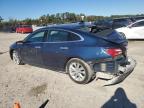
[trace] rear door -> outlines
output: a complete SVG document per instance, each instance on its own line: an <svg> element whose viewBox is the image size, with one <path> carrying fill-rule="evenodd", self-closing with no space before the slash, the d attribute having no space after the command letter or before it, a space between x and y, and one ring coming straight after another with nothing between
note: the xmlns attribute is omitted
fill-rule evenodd
<svg viewBox="0 0 144 108"><path fill-rule="evenodd" d="M51 29L51 31L50 29L47 37L47 41L44 45L43 55L44 63L47 66L57 68L61 68L63 69L65 64L67 60L67 58L69 58L70 57L73 45L78 42L81 38L75 34L70 32L70 31L61 30L55 29Z"/></svg>
<svg viewBox="0 0 144 108"><path fill-rule="evenodd" d="M29 36L25 41L20 51L21 56L23 61L29 64L36 65L41 65L43 64L42 57L42 50L44 37L46 32L44 31L46 30L42 30L37 32L36 32Z"/></svg>

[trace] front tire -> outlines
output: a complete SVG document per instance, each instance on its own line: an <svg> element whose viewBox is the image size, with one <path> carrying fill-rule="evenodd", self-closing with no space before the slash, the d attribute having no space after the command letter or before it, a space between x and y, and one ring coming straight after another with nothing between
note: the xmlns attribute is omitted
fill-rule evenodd
<svg viewBox="0 0 144 108"><path fill-rule="evenodd" d="M89 82L95 74L94 73L94 72L88 64L82 60L77 58L73 58L69 60L66 67L66 70L69 75L70 78L75 82L79 84L85 84Z"/></svg>
<svg viewBox="0 0 144 108"><path fill-rule="evenodd" d="M20 65L24 64L23 63L19 56L17 51L14 50L12 53L12 58L15 64Z"/></svg>

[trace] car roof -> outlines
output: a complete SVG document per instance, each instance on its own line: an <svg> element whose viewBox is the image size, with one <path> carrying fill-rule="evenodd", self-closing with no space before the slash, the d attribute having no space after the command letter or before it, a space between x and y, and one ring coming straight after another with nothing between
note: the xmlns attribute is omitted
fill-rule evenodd
<svg viewBox="0 0 144 108"><path fill-rule="evenodd" d="M131 24L129 25L132 25L142 21L144 21L144 19L140 19L142 20L138 20Z"/></svg>
<svg viewBox="0 0 144 108"><path fill-rule="evenodd" d="M51 25L44 28L44 29L51 28L65 29L69 29L70 30L74 29L78 29L82 27L90 27L95 26L95 25L89 22L78 22L76 23L71 23L65 24Z"/></svg>
<svg viewBox="0 0 144 108"><path fill-rule="evenodd" d="M144 21L144 19L142 19L140 20L135 21L138 22Z"/></svg>

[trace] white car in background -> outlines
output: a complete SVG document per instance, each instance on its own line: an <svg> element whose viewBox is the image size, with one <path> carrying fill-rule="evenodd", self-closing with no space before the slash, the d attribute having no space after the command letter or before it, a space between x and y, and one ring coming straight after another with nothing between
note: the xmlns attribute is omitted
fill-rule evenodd
<svg viewBox="0 0 144 108"><path fill-rule="evenodd" d="M115 30L125 35L127 39L144 39L144 19L140 20L139 20L125 27L122 27Z"/></svg>

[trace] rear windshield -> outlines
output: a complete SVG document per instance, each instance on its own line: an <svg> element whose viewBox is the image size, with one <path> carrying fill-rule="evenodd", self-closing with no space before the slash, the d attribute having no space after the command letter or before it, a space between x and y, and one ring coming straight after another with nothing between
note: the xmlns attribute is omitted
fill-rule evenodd
<svg viewBox="0 0 144 108"><path fill-rule="evenodd" d="M110 29L100 30L95 32L95 28L93 32L93 27L81 27L77 30L79 30L90 33L96 36L104 38L108 40L121 40L125 39L125 36L124 35L119 33L116 31L112 29Z"/></svg>
<svg viewBox="0 0 144 108"><path fill-rule="evenodd" d="M78 28L78 30L83 31L83 32L87 32L87 33L93 33L93 34L97 34L98 33L98 34L101 34L102 33L104 35L105 34L105 35L108 35L108 32L110 34L113 30L112 29L107 29L108 28L104 29L104 28L100 28L95 26L83 26ZM103 31L105 31L104 34ZM105 30L106 30L106 31Z"/></svg>

